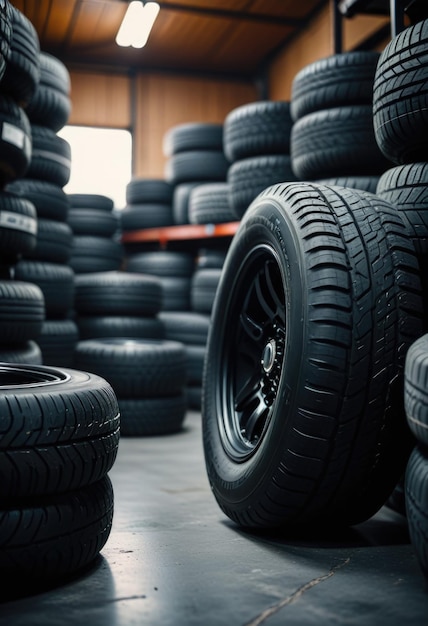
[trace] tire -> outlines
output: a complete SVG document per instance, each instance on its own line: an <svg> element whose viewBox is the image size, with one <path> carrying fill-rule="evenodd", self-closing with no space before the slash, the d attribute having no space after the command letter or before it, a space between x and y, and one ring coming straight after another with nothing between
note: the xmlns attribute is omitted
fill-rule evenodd
<svg viewBox="0 0 428 626"><path fill-rule="evenodd" d="M162 299L162 311L188 311L191 307L191 278L176 276L165 276L159 277L162 287L163 296Z"/></svg>
<svg viewBox="0 0 428 626"><path fill-rule="evenodd" d="M98 237L86 235L75 235L73 238L72 250L69 264L76 274L85 273L101 272L118 271L122 265L123 257L123 250L122 246L119 242L109 238Z"/></svg>
<svg viewBox="0 0 428 626"><path fill-rule="evenodd" d="M127 204L141 204L146 203L171 204L172 202L173 187L166 181L161 179L134 178L126 185L126 200Z"/></svg>
<svg viewBox="0 0 428 626"><path fill-rule="evenodd" d="M106 381L93 374L55 367L1 364L1 377L2 435L0 441L0 466L3 479L0 488L3 506L9 500L18 500L45 496L73 491L94 483L104 477L114 463L118 450L120 420L118 404L112 389Z"/></svg>
<svg viewBox="0 0 428 626"><path fill-rule="evenodd" d="M164 327L161 321L156 317L109 316L83 316L79 315L76 320L78 327L81 340L118 337L122 338L139 339L161 339L166 338L164 332Z"/></svg>
<svg viewBox="0 0 428 626"><path fill-rule="evenodd" d="M71 102L69 94L70 90L70 78L69 73L66 67L59 59L45 52L40 52L40 80L33 96L26 107L26 111L31 123L46 126L57 133L67 123L71 110Z"/></svg>
<svg viewBox="0 0 428 626"><path fill-rule="evenodd" d="M122 231L125 232L149 228L157 228L170 226L174 223L171 204L137 204L125 206L120 215Z"/></svg>
<svg viewBox="0 0 428 626"><path fill-rule="evenodd" d="M194 269L194 258L191 253L178 251L159 251L143 252L132 255L127 260L127 269L131 272L139 272L154 275L160 277L169 277L173 276L182 277L191 277Z"/></svg>
<svg viewBox="0 0 428 626"><path fill-rule="evenodd" d="M4 2L0 9L0 91L1 89L1 81L4 75L6 69L7 61L10 55L10 45L12 34L12 9L9 2Z"/></svg>
<svg viewBox="0 0 428 626"><path fill-rule="evenodd" d="M152 398L123 398L119 399L121 414L121 432L122 436L157 436L177 433L181 430L185 419L187 405L185 393L183 392L175 396Z"/></svg>
<svg viewBox="0 0 428 626"><path fill-rule="evenodd" d="M31 283L16 281L0 281L0 344L6 345L19 344L32 340L37 340L40 333L45 316L45 310L43 293L38 286Z"/></svg>
<svg viewBox="0 0 428 626"><path fill-rule="evenodd" d="M84 235L106 237L113 237L118 230L119 226L119 219L117 214L113 212L105 212L95 209L83 209L71 208L68 213L67 223L71 228L74 234L79 235Z"/></svg>
<svg viewBox="0 0 428 626"><path fill-rule="evenodd" d="M18 280L35 284L41 289L44 297L46 318L61 318L66 317L73 308L74 304L74 272L70 267L64 264L52 263L40 261L24 260L19 261L15 267L15 278Z"/></svg>
<svg viewBox="0 0 428 626"><path fill-rule="evenodd" d="M202 416L205 461L210 484L219 506L232 520L244 527L310 526L355 524L368 518L383 505L403 473L413 444L402 407L404 356L409 346L422 332L422 302L416 256L403 224L393 207L368 193L351 189L292 183L269 188L251 205L229 249L215 301L205 363Z"/></svg>
<svg viewBox="0 0 428 626"><path fill-rule="evenodd" d="M189 204L190 194L193 188L204 183L200 182L191 182L187 183L182 183L174 186L172 205L173 224L180 225L189 224Z"/></svg>
<svg viewBox="0 0 428 626"><path fill-rule="evenodd" d="M207 248L199 250L196 262L196 268L201 269L217 268L221 269L223 267L227 253L228 243L225 249L213 249Z"/></svg>
<svg viewBox="0 0 428 626"><path fill-rule="evenodd" d="M201 411L202 399L202 386L198 385L190 385L186 387L186 396L187 400L188 408L199 412Z"/></svg>
<svg viewBox="0 0 428 626"><path fill-rule="evenodd" d="M146 275L138 275L125 272L98 272L76 276L75 283L75 309L80 314L94 316L101 315L112 316L154 316L161 310L162 300L162 290L160 282L155 277Z"/></svg>
<svg viewBox="0 0 428 626"><path fill-rule="evenodd" d="M289 155L269 155L267 156L252 157L234 162L229 169L227 178L229 185L229 204L237 220L241 219L248 207L258 194L268 187L274 184L289 181L295 181L296 177L292 169L291 158Z"/></svg>
<svg viewBox="0 0 428 626"><path fill-rule="evenodd" d="M13 99L8 96L2 95L0 98L0 122L2 129L0 136L0 185L2 186L23 176L27 173L30 162L32 150L32 140L30 123L23 109L18 106Z"/></svg>
<svg viewBox="0 0 428 626"><path fill-rule="evenodd" d="M79 330L74 320L70 319L48 319L43 322L41 333L38 338L38 343L42 353L43 364L56 367L72 368L74 361L74 352L79 339Z"/></svg>
<svg viewBox="0 0 428 626"><path fill-rule="evenodd" d="M2 93L8 94L14 98L18 105L24 108L28 105L35 92L40 79L40 45L37 33L33 25L27 17L12 5L12 33L10 43L10 51L5 71L1 82L0 89Z"/></svg>
<svg viewBox="0 0 428 626"><path fill-rule="evenodd" d="M197 123L188 123L176 125L167 131L164 136L163 149L165 156L170 157L173 155L187 151L202 150L208 150L223 151L223 125L214 123Z"/></svg>
<svg viewBox="0 0 428 626"><path fill-rule="evenodd" d="M6 265L10 260L12 264L22 255L29 253L36 246L37 236L37 216L35 208L33 204L27 200L5 192L0 192L0 258L2 263Z"/></svg>
<svg viewBox="0 0 428 626"><path fill-rule="evenodd" d="M221 150L193 150L172 155L167 161L165 171L165 177L167 181L174 185L186 182L205 181L224 181L226 180L229 163Z"/></svg>
<svg viewBox="0 0 428 626"><path fill-rule="evenodd" d="M380 177L377 187L377 194L381 197L395 206L408 228L409 235L412 239L418 254L428 254L428 162L422 162L399 166L389 169Z"/></svg>
<svg viewBox="0 0 428 626"><path fill-rule="evenodd" d="M73 194L68 194L69 203L71 208L97 209L107 211L112 211L114 207L114 202L110 197L100 194L71 193Z"/></svg>
<svg viewBox="0 0 428 626"><path fill-rule="evenodd" d="M316 183L331 186L339 186L352 188L367 191L371 193L376 193L380 176L347 176L345 177L339 177L324 179L317 179Z"/></svg>
<svg viewBox="0 0 428 626"><path fill-rule="evenodd" d="M31 162L27 172L27 177L47 181L63 187L69 182L71 165L71 151L70 144L64 139L45 126L40 126L32 124L32 137L33 145Z"/></svg>
<svg viewBox="0 0 428 626"><path fill-rule="evenodd" d="M180 342L186 344L197 345L206 343L210 324L210 319L209 315L199 313L190 311L184 313L176 311L165 311L160 313L158 317L164 328L164 335L166 339Z"/></svg>
<svg viewBox="0 0 428 626"><path fill-rule="evenodd" d="M226 117L224 125L224 151L227 159L231 162L254 156L278 154L288 154L290 147L290 135L293 122L290 113L290 103L283 101L260 101L241 106L231 111Z"/></svg>
<svg viewBox="0 0 428 626"><path fill-rule="evenodd" d="M192 278L191 295L191 306L192 310L201 313L210 314L212 310L213 305L221 275L223 269L209 268L207 269L200 269L196 270Z"/></svg>
<svg viewBox="0 0 428 626"><path fill-rule="evenodd" d="M63 222L42 218L37 219L37 240L36 245L27 255L28 259L38 260L61 264L67 264L72 253L73 247L73 234L69 225Z"/></svg>
<svg viewBox="0 0 428 626"><path fill-rule="evenodd" d="M378 148L373 131L372 110L371 105L359 105L327 109L309 114L298 120L293 126L291 138L291 148L292 168L296 176L302 180L309 180L332 177L345 176L362 176L382 174L390 165Z"/></svg>
<svg viewBox="0 0 428 626"><path fill-rule="evenodd" d="M39 345L31 340L21 344L10 346L1 346L0 351L0 362L4 363L21 364L42 365L42 354Z"/></svg>
<svg viewBox="0 0 428 626"><path fill-rule="evenodd" d="M229 187L228 183L217 182L219 183L214 183L196 186L190 193L188 215L190 224L215 224L231 222L236 220L235 214L230 207L229 200Z"/></svg>
<svg viewBox="0 0 428 626"><path fill-rule="evenodd" d="M7 190L30 201L35 207L38 217L62 222L66 222L69 209L68 197L61 187L52 183L45 181L24 178L15 181L7 186Z"/></svg>
<svg viewBox="0 0 428 626"><path fill-rule="evenodd" d="M406 470L405 487L405 495L408 527L412 545L420 567L426 579L428 579L428 503L427 495L428 493L428 457L426 448L416 447L412 453Z"/></svg>
<svg viewBox="0 0 428 626"><path fill-rule="evenodd" d="M177 342L166 341L113 338L80 341L76 347L75 356L75 367L97 373L110 382L118 397L125 398L172 396L179 394L184 386L185 382L185 357L184 346Z"/></svg>
<svg viewBox="0 0 428 626"><path fill-rule="evenodd" d="M377 63L380 56L378 52L370 51L351 51L326 57L308 65L298 72L295 76L292 83L291 106L291 118L296 121L308 114L320 110L351 105L372 105L373 87Z"/></svg>
<svg viewBox="0 0 428 626"><path fill-rule="evenodd" d="M202 386L203 371L206 352L206 345L186 345L185 349L186 355L186 371L187 375L186 386Z"/></svg>
<svg viewBox="0 0 428 626"><path fill-rule="evenodd" d="M427 387L428 365L428 334L425 334L414 342L410 347L406 356L405 371L404 394L404 405L408 423L411 430L418 442L428 446L428 391Z"/></svg>
<svg viewBox="0 0 428 626"><path fill-rule="evenodd" d="M428 143L428 20L424 20L405 29L388 44L381 54L376 72L373 93L373 118L375 137L380 149L387 159L396 164L426 161Z"/></svg>
<svg viewBox="0 0 428 626"><path fill-rule="evenodd" d="M113 517L113 491L110 479L106 476L96 483L74 492L44 498L38 501L13 507L0 511L0 569L3 579L16 588L16 584L27 584L33 590L35 586L51 581L57 582L62 578L78 572L94 561L106 543L110 534Z"/></svg>

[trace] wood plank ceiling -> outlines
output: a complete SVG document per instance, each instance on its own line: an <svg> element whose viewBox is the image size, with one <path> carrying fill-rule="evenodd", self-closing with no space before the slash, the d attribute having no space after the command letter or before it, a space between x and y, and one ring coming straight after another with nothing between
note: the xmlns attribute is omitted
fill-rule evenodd
<svg viewBox="0 0 428 626"><path fill-rule="evenodd" d="M127 7L127 0L12 0L12 4L26 15L34 25L40 38L41 49L56 56L69 66L84 64L95 69L100 66L135 69L229 75L244 77L255 77L272 55L288 41L327 0L199 0L158 0L161 8L147 45L143 49L119 48L115 42L115 37Z"/></svg>

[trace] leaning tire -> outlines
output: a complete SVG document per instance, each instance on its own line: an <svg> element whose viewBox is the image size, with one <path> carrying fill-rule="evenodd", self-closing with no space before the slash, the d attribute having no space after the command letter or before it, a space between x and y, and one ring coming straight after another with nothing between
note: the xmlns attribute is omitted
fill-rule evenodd
<svg viewBox="0 0 428 626"><path fill-rule="evenodd" d="M112 527L114 497L110 478L106 476L98 482L74 492L44 498L32 504L16 505L0 511L0 572L6 584L31 584L33 590L36 583L54 581L77 572L93 562L107 541Z"/></svg>
<svg viewBox="0 0 428 626"><path fill-rule="evenodd" d="M406 356L404 392L404 402L405 410L409 426L416 439L421 443L428 446L428 391L427 387L428 373L428 334L425 334L414 342L410 347Z"/></svg>
<svg viewBox="0 0 428 626"><path fill-rule="evenodd" d="M0 463L2 479L0 486L0 494L3 503L8 499L18 499L63 493L84 487L101 479L111 468L116 457L119 439L119 411L116 398L110 385L100 377L86 372L42 366L0 364L1 392L0 396L1 414Z"/></svg>
<svg viewBox="0 0 428 626"><path fill-rule="evenodd" d="M403 473L413 443L402 408L404 356L413 339L422 333L422 305L416 255L401 220L392 207L371 194L354 190L306 184L288 184L269 188L251 205L229 249L214 305L204 374L203 435L207 471L213 492L222 510L241 526L266 527L301 524L353 524L366 519L382 506Z"/></svg>
<svg viewBox="0 0 428 626"><path fill-rule="evenodd" d="M425 577L428 579L428 545L427 541L428 533L428 459L426 448L417 446L412 453L406 470L405 483L405 496L408 526L411 540L418 562Z"/></svg>

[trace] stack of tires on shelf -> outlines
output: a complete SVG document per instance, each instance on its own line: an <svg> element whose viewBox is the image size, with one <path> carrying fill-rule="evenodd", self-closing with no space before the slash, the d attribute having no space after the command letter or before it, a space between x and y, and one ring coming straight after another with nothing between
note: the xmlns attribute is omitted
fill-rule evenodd
<svg viewBox="0 0 428 626"><path fill-rule="evenodd" d="M428 113L428 20L411 25L391 41L374 65L370 56L364 71L354 67L364 58L352 53L321 61L300 73L295 82L296 103L290 102L295 119L291 140L292 165L297 176L319 182L282 183L265 189L246 210L226 258L216 298L208 340L202 412L204 451L207 471L213 494L224 513L243 527L315 528L355 524L370 518L386 502L405 473L405 500L411 539L424 574L428 576L428 462L427 415L428 353L426 276ZM356 94L367 100L355 105ZM363 88L366 69L371 77ZM331 103L338 93L344 101ZM318 180L329 177L329 185ZM324 66L328 77L320 76Z"/></svg>
<svg viewBox="0 0 428 626"><path fill-rule="evenodd" d="M406 29L391 41L382 53L378 64L374 83L373 102L374 129L377 142L384 155L396 166L389 168L380 178L377 187L377 195L393 204L407 228L409 236L415 247L423 288L425 317L424 329L428 329L428 106L428 20L424 20ZM424 335L411 346L406 357L404 402L409 427L416 439L417 445L411 455L405 476L404 495L410 534L416 554L424 574L428 579L428 412L428 335Z"/></svg>
<svg viewBox="0 0 428 626"><path fill-rule="evenodd" d="M65 251L60 252L64 220L38 212L42 208L65 216L66 208L61 188L68 171L69 153L58 154L56 146L67 152L65 144L56 141L53 129L36 125L44 121L37 116L43 111L52 121L58 113L61 119L68 102L65 93L57 94L55 78L59 62L40 52L36 31L26 17L6 1L0 5L0 108L1 127L0 150L0 264L1 270L0 297L0 497L0 569L4 593L22 591L28 586L33 590L74 573L93 562L108 539L113 517L113 492L108 473L116 457L119 438L119 411L116 398L110 385L100 377L71 369L42 365L42 351L36 342L41 341L45 316L66 313L53 294L65 284L65 302L70 303L70 277L68 272L51 272L49 262L65 262ZM52 217L60 225L55 238L46 222ZM49 257L48 263L40 259L42 248Z"/></svg>
<svg viewBox="0 0 428 626"><path fill-rule="evenodd" d="M296 74L292 82L291 114L294 122L291 137L291 149L292 169L298 179L345 186L375 192L379 176L389 166L389 162L377 145L373 128L372 98L374 77L379 56L377 52L354 51L335 55L312 63Z"/></svg>

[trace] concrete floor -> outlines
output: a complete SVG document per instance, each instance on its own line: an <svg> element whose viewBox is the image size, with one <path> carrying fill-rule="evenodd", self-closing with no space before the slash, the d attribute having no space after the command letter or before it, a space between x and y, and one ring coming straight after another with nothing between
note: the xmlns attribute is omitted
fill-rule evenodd
<svg viewBox="0 0 428 626"><path fill-rule="evenodd" d="M315 536L309 541L273 533L245 533L222 514L210 492L205 472L201 440L200 414L192 412L187 415L183 432L172 436L153 438L121 439L117 461L110 473L115 493L115 515L112 533L98 560L87 572L53 589L36 592L17 590L15 599L3 598L0 604L0 624L11 626L125 626L138 625L161 626L280 626L308 625L421 626L428 623L428 587L420 571L408 538L404 518L385 508L369 521L335 536Z"/></svg>

